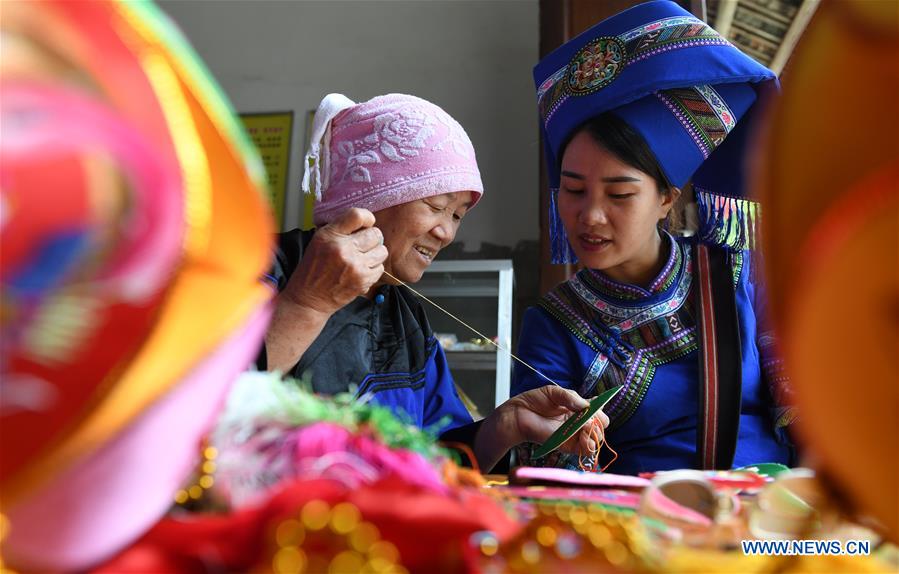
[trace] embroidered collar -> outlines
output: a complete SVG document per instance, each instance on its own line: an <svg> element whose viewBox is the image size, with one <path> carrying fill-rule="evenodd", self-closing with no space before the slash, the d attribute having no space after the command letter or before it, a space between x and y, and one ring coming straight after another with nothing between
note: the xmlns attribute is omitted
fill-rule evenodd
<svg viewBox="0 0 899 574"><path fill-rule="evenodd" d="M684 260L683 248L668 232L664 232L663 241L667 241L668 247L668 258L660 272L647 288L635 285L618 282L610 278L601 271L592 269L585 269L578 274L584 282L599 295L612 302L618 301L631 302L656 296L670 291L675 283L683 266Z"/></svg>

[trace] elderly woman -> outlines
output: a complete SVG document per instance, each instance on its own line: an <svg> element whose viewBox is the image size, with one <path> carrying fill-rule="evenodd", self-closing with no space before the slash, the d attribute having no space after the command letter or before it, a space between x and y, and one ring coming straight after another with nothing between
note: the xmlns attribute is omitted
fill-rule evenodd
<svg viewBox="0 0 899 574"><path fill-rule="evenodd" d="M318 228L314 233L294 231L282 235L272 278L278 289L274 315L258 367L310 378L314 391L331 395L354 388L357 395L384 405L423 428L443 427L443 438L470 443L482 468L490 469L508 449L524 441L544 441L571 413L589 406L577 393L558 387L544 387L505 402L481 423L474 424L456 392L444 353L436 340L420 301L398 282L415 283L441 250L452 242L466 213L482 198L483 188L472 145L463 128L439 107L417 97L395 94L378 97L358 105L337 93L325 97L316 114L303 188L316 194L314 220ZM595 447L584 432L567 443L571 450Z"/></svg>

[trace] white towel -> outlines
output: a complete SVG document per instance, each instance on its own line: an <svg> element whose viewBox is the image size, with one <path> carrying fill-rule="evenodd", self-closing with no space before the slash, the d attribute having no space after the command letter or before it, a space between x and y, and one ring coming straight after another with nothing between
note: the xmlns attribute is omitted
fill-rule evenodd
<svg viewBox="0 0 899 574"><path fill-rule="evenodd" d="M305 156L302 189L305 193L314 193L317 202L322 200L323 184L327 185L329 174L329 152L331 132L331 120L340 112L355 105L353 101L341 94L331 93L323 98L314 116L312 131L308 152Z"/></svg>

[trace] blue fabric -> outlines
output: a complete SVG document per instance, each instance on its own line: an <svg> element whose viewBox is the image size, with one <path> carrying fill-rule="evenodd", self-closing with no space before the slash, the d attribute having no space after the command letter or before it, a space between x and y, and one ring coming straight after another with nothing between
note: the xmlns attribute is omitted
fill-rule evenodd
<svg viewBox="0 0 899 574"><path fill-rule="evenodd" d="M314 391L326 395L347 392L354 386L359 400L370 400L393 410L399 417L422 428L430 428L437 434L472 423L472 419L457 393L442 349L436 340L420 300L405 287L386 285L379 287L374 299L358 297L332 315L318 336L288 374L298 379L308 378ZM312 237L312 232L293 231L279 234L274 264L264 280L282 290L298 267L305 249ZM257 360L257 368L267 369L264 347Z"/></svg>
<svg viewBox="0 0 899 574"><path fill-rule="evenodd" d="M646 2L606 19L549 54L534 69L550 189L557 189L560 181L560 165L565 145L585 121L606 112L614 113L636 130L646 141L672 185L682 188L692 176L695 188L733 198L744 198L743 169L746 138L752 127L749 113L761 93L777 90L775 74L745 54L677 4L668 1ZM550 221L553 263L567 263L576 261L560 221ZM719 244L742 249L746 238L712 233L708 227L734 225L728 218L710 218L700 222L702 237L720 239Z"/></svg>
<svg viewBox="0 0 899 574"><path fill-rule="evenodd" d="M643 395L627 398L634 408L631 415L627 406L613 401L607 410L612 422L606 436L620 456L607 471L625 474L680 468L699 468L696 447L699 367L695 337L683 354L671 353L672 360L657 365ZM762 306L756 284L751 280L748 263L736 269L736 299L740 323L743 378L739 436L734 463L735 467L761 462L791 463L791 449L774 427L771 396L762 374L763 358L759 349L760 326L758 312ZM614 385L610 381L633 382L634 359L622 369L611 362L606 363L602 375L596 378L597 351L543 307L532 307L525 312L518 350L519 357L561 385L574 390L589 398ZM660 313L624 331L624 335L647 329L652 322L664 327L657 336L670 339L676 335L666 328L676 318L690 332L692 311L687 310L696 290L692 286L683 304ZM676 300L679 287L690 278L679 273L671 287L651 294L636 286L628 287L635 293L642 291L647 295L626 301L594 292L603 301L624 309ZM545 385L545 381L529 370L516 366L512 382L512 395ZM522 459L529 464L577 468L577 457L554 453L543 459L532 459L527 448L520 451ZM678 244L688 256L693 246L684 239ZM600 463L608 461L607 450Z"/></svg>
<svg viewBox="0 0 899 574"><path fill-rule="evenodd" d="M48 238L35 249L35 253L26 264L12 271L5 282L11 295L25 299L38 297L57 285L69 274L89 247L91 238L88 232L81 230L72 230L58 233Z"/></svg>
<svg viewBox="0 0 899 574"><path fill-rule="evenodd" d="M432 429L437 434L471 423L472 419L457 393L444 351L433 336L428 345L429 351L425 368L410 376L404 373L367 375L356 394L362 400L368 393L373 402L391 409L401 417L421 428ZM413 384L405 383L413 380Z"/></svg>

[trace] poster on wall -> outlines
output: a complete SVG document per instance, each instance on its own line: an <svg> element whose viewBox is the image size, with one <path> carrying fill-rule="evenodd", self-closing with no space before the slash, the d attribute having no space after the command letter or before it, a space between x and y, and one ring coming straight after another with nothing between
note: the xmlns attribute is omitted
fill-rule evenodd
<svg viewBox="0 0 899 574"><path fill-rule="evenodd" d="M314 227L313 218L313 214L315 199L314 194L303 193L303 220L300 228L304 230L309 230ZM306 113L306 128L304 145L308 146L310 142L311 138L315 114L316 110L308 110ZM303 168L305 171L306 167L304 164Z"/></svg>
<svg viewBox="0 0 899 574"><path fill-rule="evenodd" d="M291 110L286 112L250 113L240 114L241 119L248 132L250 137L258 149L265 167L267 174L270 199L276 222L279 227L283 226L291 146L293 119L294 114Z"/></svg>

